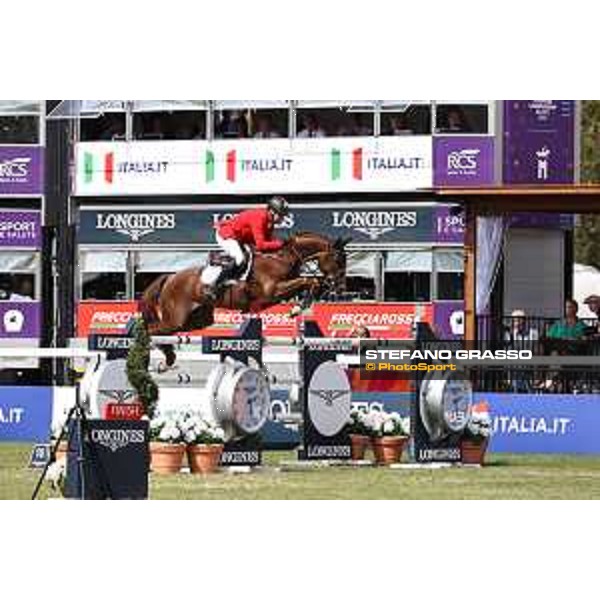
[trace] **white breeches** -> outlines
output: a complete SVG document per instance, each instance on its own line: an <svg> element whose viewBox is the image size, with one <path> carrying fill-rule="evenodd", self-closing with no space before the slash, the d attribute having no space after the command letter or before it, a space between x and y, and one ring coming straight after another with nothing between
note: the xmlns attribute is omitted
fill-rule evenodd
<svg viewBox="0 0 600 600"><path fill-rule="evenodd" d="M246 259L243 249L239 242L233 239L223 239L216 233L216 240L223 252L234 260L237 267L241 267L244 263ZM215 284L221 275L222 268L217 266L208 266L203 270L202 279L203 284L211 286Z"/></svg>
<svg viewBox="0 0 600 600"><path fill-rule="evenodd" d="M222 239L217 232L216 237L217 242L222 250L229 256L234 259L237 267L241 267L244 263L246 259L243 249L240 243L233 239Z"/></svg>

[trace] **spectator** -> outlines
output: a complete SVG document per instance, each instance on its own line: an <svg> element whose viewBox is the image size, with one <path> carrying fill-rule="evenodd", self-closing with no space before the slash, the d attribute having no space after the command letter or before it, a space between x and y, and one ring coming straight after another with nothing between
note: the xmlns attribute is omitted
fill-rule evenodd
<svg viewBox="0 0 600 600"><path fill-rule="evenodd" d="M584 302L584 304L588 305L589 310L596 315L596 322L594 325L587 327L587 334L590 340L591 344L590 350L592 355L596 356L600 356L600 297L596 295L591 295Z"/></svg>
<svg viewBox="0 0 600 600"><path fill-rule="evenodd" d="M537 329L533 328L528 325L526 313L521 310L514 310L511 316L511 323L510 327L506 329L505 336L505 342L508 342L516 346L523 346L523 342L534 342L539 340L539 333Z"/></svg>
<svg viewBox="0 0 600 600"><path fill-rule="evenodd" d="M468 133L469 129L466 124L463 117L461 112L457 109L450 109L447 114L446 119L446 127L444 131L448 133Z"/></svg>
<svg viewBox="0 0 600 600"><path fill-rule="evenodd" d="M577 341L585 339L587 333L587 329L585 323L578 319L579 304L574 300L570 299L566 301L565 312L565 318L552 326L548 332L548 338L560 340L570 340Z"/></svg>
<svg viewBox="0 0 600 600"><path fill-rule="evenodd" d="M124 138L125 132L124 128L124 124L117 119L112 117L112 115L109 115L101 132L99 135L99 140L105 140L109 141L117 139Z"/></svg>
<svg viewBox="0 0 600 600"><path fill-rule="evenodd" d="M13 302L18 302L31 301L33 298L29 296L22 295L14 292L14 277L7 274L2 274L0 277L0 301Z"/></svg>
<svg viewBox="0 0 600 600"><path fill-rule="evenodd" d="M405 115L395 115L390 118L391 130L391 135L398 136L413 135L414 131L409 126Z"/></svg>
<svg viewBox="0 0 600 600"><path fill-rule="evenodd" d="M529 326L527 320L526 313L521 310L516 310L512 313L510 327L506 328L505 335L505 341L508 349L513 350L533 350L533 342L539 341L539 334L538 330ZM527 369L513 368L509 372L509 384L510 388L513 393L531 393L533 386L531 371Z"/></svg>
<svg viewBox="0 0 600 600"><path fill-rule="evenodd" d="M303 116L303 128L298 134L298 138L321 138L326 137L325 131L321 128L317 119L315 115L311 114L308 114Z"/></svg>
<svg viewBox="0 0 600 600"><path fill-rule="evenodd" d="M273 139L281 137L277 132L273 130L272 119L271 115L267 114L261 114L257 116L257 130L255 134L254 133L254 138L259 139Z"/></svg>
<svg viewBox="0 0 600 600"><path fill-rule="evenodd" d="M596 318L600 320L600 296L594 295L590 295L583 303L588 306L590 311L596 315Z"/></svg>
<svg viewBox="0 0 600 600"><path fill-rule="evenodd" d="M150 124L148 128L144 128L143 139L150 140L162 140L164 137L164 132L163 123L159 115L152 115L150 119Z"/></svg>
<svg viewBox="0 0 600 600"><path fill-rule="evenodd" d="M362 115L358 113L352 113L350 116L350 121L344 124L339 128L338 135L343 136L352 136L356 137L363 136L370 136L372 133L372 129L363 124Z"/></svg>
<svg viewBox="0 0 600 600"><path fill-rule="evenodd" d="M218 133L220 138L233 139L246 138L248 135L248 130L245 116L239 111L226 111L222 113L220 122L218 126Z"/></svg>

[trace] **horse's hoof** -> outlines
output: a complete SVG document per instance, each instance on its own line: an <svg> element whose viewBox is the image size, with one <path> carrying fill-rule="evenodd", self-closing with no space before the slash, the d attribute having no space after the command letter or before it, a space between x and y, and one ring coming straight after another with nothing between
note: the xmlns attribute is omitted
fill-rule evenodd
<svg viewBox="0 0 600 600"><path fill-rule="evenodd" d="M296 306L290 311L289 316L293 318L296 317L300 316L302 313L303 312L301 307L300 306Z"/></svg>
<svg viewBox="0 0 600 600"><path fill-rule="evenodd" d="M172 366L171 368L166 362L162 361L158 363L157 368L157 372L158 374L162 374L166 373L171 370Z"/></svg>

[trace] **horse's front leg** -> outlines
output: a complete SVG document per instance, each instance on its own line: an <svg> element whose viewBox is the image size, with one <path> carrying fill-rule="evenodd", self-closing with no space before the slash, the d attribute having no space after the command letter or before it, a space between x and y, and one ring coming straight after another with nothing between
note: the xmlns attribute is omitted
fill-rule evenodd
<svg viewBox="0 0 600 600"><path fill-rule="evenodd" d="M304 277L289 281L277 284L274 289L272 296L275 302L279 302L289 300L301 292L308 292L311 299L315 297L321 285L318 279Z"/></svg>

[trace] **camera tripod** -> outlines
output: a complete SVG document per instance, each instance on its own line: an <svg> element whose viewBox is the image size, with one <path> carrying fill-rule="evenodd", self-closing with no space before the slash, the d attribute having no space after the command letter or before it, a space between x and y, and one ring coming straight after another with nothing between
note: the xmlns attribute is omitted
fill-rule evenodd
<svg viewBox="0 0 600 600"><path fill-rule="evenodd" d="M40 476L32 496L32 501L37 499L49 469L56 461L56 452L66 435L68 443L68 450L67 457L70 455L73 437L76 445L77 489L77 500L87 500L86 493L86 478L89 473L85 471L88 462L98 475L103 488L104 496L109 499L113 498L108 479L104 473L93 444L89 444L86 452L86 442L89 438L89 424L85 409L81 402L79 385L76 390L75 404L70 410L60 433L51 450L49 458ZM67 458L67 467L69 463L69 458Z"/></svg>

